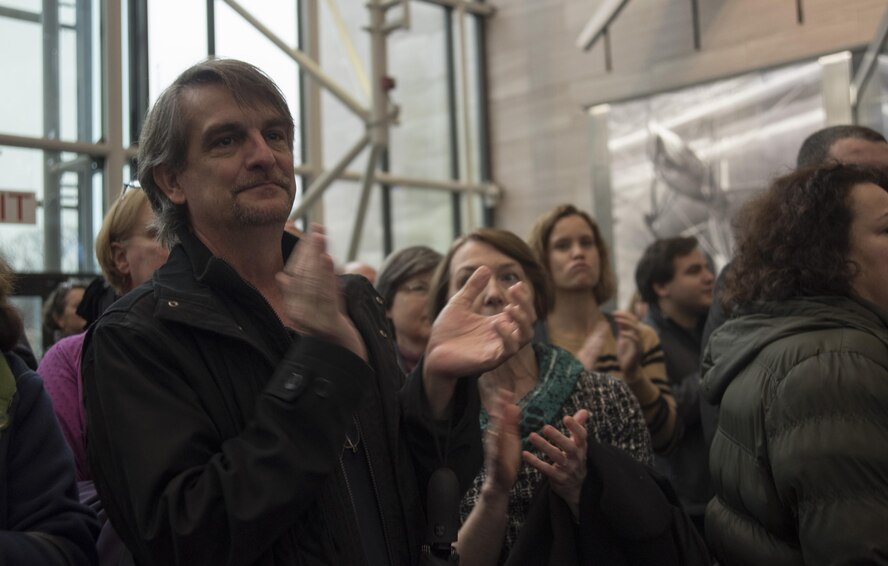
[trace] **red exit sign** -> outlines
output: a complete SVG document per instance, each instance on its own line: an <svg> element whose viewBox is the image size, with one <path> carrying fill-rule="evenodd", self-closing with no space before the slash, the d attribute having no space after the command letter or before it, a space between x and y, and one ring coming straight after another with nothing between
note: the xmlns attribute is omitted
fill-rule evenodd
<svg viewBox="0 0 888 566"><path fill-rule="evenodd" d="M32 192L12 191L0 191L0 222L5 223L28 224L36 224L36 212L37 204L36 193Z"/></svg>

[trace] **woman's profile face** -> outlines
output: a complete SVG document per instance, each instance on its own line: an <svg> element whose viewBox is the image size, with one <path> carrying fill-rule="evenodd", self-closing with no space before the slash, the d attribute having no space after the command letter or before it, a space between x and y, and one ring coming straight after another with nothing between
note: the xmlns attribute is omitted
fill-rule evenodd
<svg viewBox="0 0 888 566"><path fill-rule="evenodd" d="M462 288L476 269L482 266L488 267L492 275L486 286L473 305L473 311L489 316L501 313L508 303L507 290L522 280L530 293L530 301L532 305L535 292L521 264L513 258L504 254L490 245L482 242L469 240L456 251L452 258L449 273L448 298L453 296L458 290Z"/></svg>
<svg viewBox="0 0 888 566"><path fill-rule="evenodd" d="M134 227L132 235L121 242L122 254L118 263L118 269L122 273L130 275L132 289L151 279L153 272L165 263L170 252L155 239L156 234L150 226L154 218L153 213L147 201L146 201L141 212L138 225Z"/></svg>
<svg viewBox="0 0 888 566"><path fill-rule="evenodd" d="M888 310L888 192L880 186L870 183L856 185L852 188L850 196L853 218L850 230L850 248L849 259L858 266L858 271L852 283L853 290L863 298L875 304L882 309Z"/></svg>
<svg viewBox="0 0 888 566"><path fill-rule="evenodd" d="M64 308L60 316L54 317L61 333L66 336L78 333L85 327L86 321L77 314L76 310L83 297L85 290L83 287L74 286L69 289L65 295Z"/></svg>
<svg viewBox="0 0 888 566"><path fill-rule="evenodd" d="M594 233L591 227L583 217L578 215L570 215L558 220L554 226L547 242L548 258L548 268L556 290L569 290L592 289L598 284L600 276L600 258Z"/></svg>

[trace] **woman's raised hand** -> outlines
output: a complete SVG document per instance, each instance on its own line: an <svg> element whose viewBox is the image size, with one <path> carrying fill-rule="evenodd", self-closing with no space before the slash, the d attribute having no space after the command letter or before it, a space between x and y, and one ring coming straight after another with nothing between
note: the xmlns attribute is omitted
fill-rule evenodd
<svg viewBox="0 0 888 566"><path fill-rule="evenodd" d="M567 436L554 427L548 424L543 427L542 434L531 433L529 440L545 457L548 461L542 459L530 452L524 451L522 455L525 462L537 469L548 478L553 492L563 499L568 505L575 518L579 518L579 504L582 488L586 475L587 433L585 425L589 417L588 410L582 409L572 416L565 416L563 422L568 431Z"/></svg>

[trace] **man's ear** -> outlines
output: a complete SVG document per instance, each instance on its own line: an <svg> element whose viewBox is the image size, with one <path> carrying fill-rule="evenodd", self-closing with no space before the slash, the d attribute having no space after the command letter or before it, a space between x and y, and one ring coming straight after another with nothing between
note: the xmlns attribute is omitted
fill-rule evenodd
<svg viewBox="0 0 888 566"><path fill-rule="evenodd" d="M127 259L125 246L119 242L113 242L111 245L114 264L119 273L126 276L130 275L131 270Z"/></svg>
<svg viewBox="0 0 888 566"><path fill-rule="evenodd" d="M180 184L180 175L172 170L169 166L162 164L154 167L152 175L156 184L173 203L178 205L185 204L186 200L186 196L184 191Z"/></svg>
<svg viewBox="0 0 888 566"><path fill-rule="evenodd" d="M662 284L658 283L654 283L652 286L653 289L658 298L663 298L669 295L669 283Z"/></svg>

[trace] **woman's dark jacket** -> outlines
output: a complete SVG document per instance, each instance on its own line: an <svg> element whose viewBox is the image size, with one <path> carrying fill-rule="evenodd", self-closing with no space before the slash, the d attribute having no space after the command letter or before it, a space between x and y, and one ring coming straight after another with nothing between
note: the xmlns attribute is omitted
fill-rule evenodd
<svg viewBox="0 0 888 566"><path fill-rule="evenodd" d="M711 403L721 403L718 426L712 446L710 464L716 495L706 510L706 533L711 547L722 565L888 564L888 315L868 302L842 297L817 297L755 305L714 332L704 359L704 392Z"/></svg>
<svg viewBox="0 0 888 566"><path fill-rule="evenodd" d="M98 525L91 511L79 503L75 480L73 459L59 429L49 398L46 394L39 376L14 354L5 352L4 356L15 379L15 393L9 406L0 406L0 412L6 413L7 425L0 428L0 566L33 565L93 565L97 563L95 538L98 534Z"/></svg>
<svg viewBox="0 0 888 566"><path fill-rule="evenodd" d="M400 415L396 393L403 381L388 334L380 297L362 277L346 278L343 295L349 315L368 346L369 365L343 347L288 331L261 294L188 232L180 231L180 242L150 282L130 292L110 308L91 330L84 351L82 370L89 432L88 453L97 487L109 517L139 564L227 565L364 564L365 560L341 457L348 427L356 413L377 493L384 533L393 564L414 564L419 548L416 532L423 527L413 470L400 436ZM287 258L296 240L285 234L281 253Z"/></svg>

